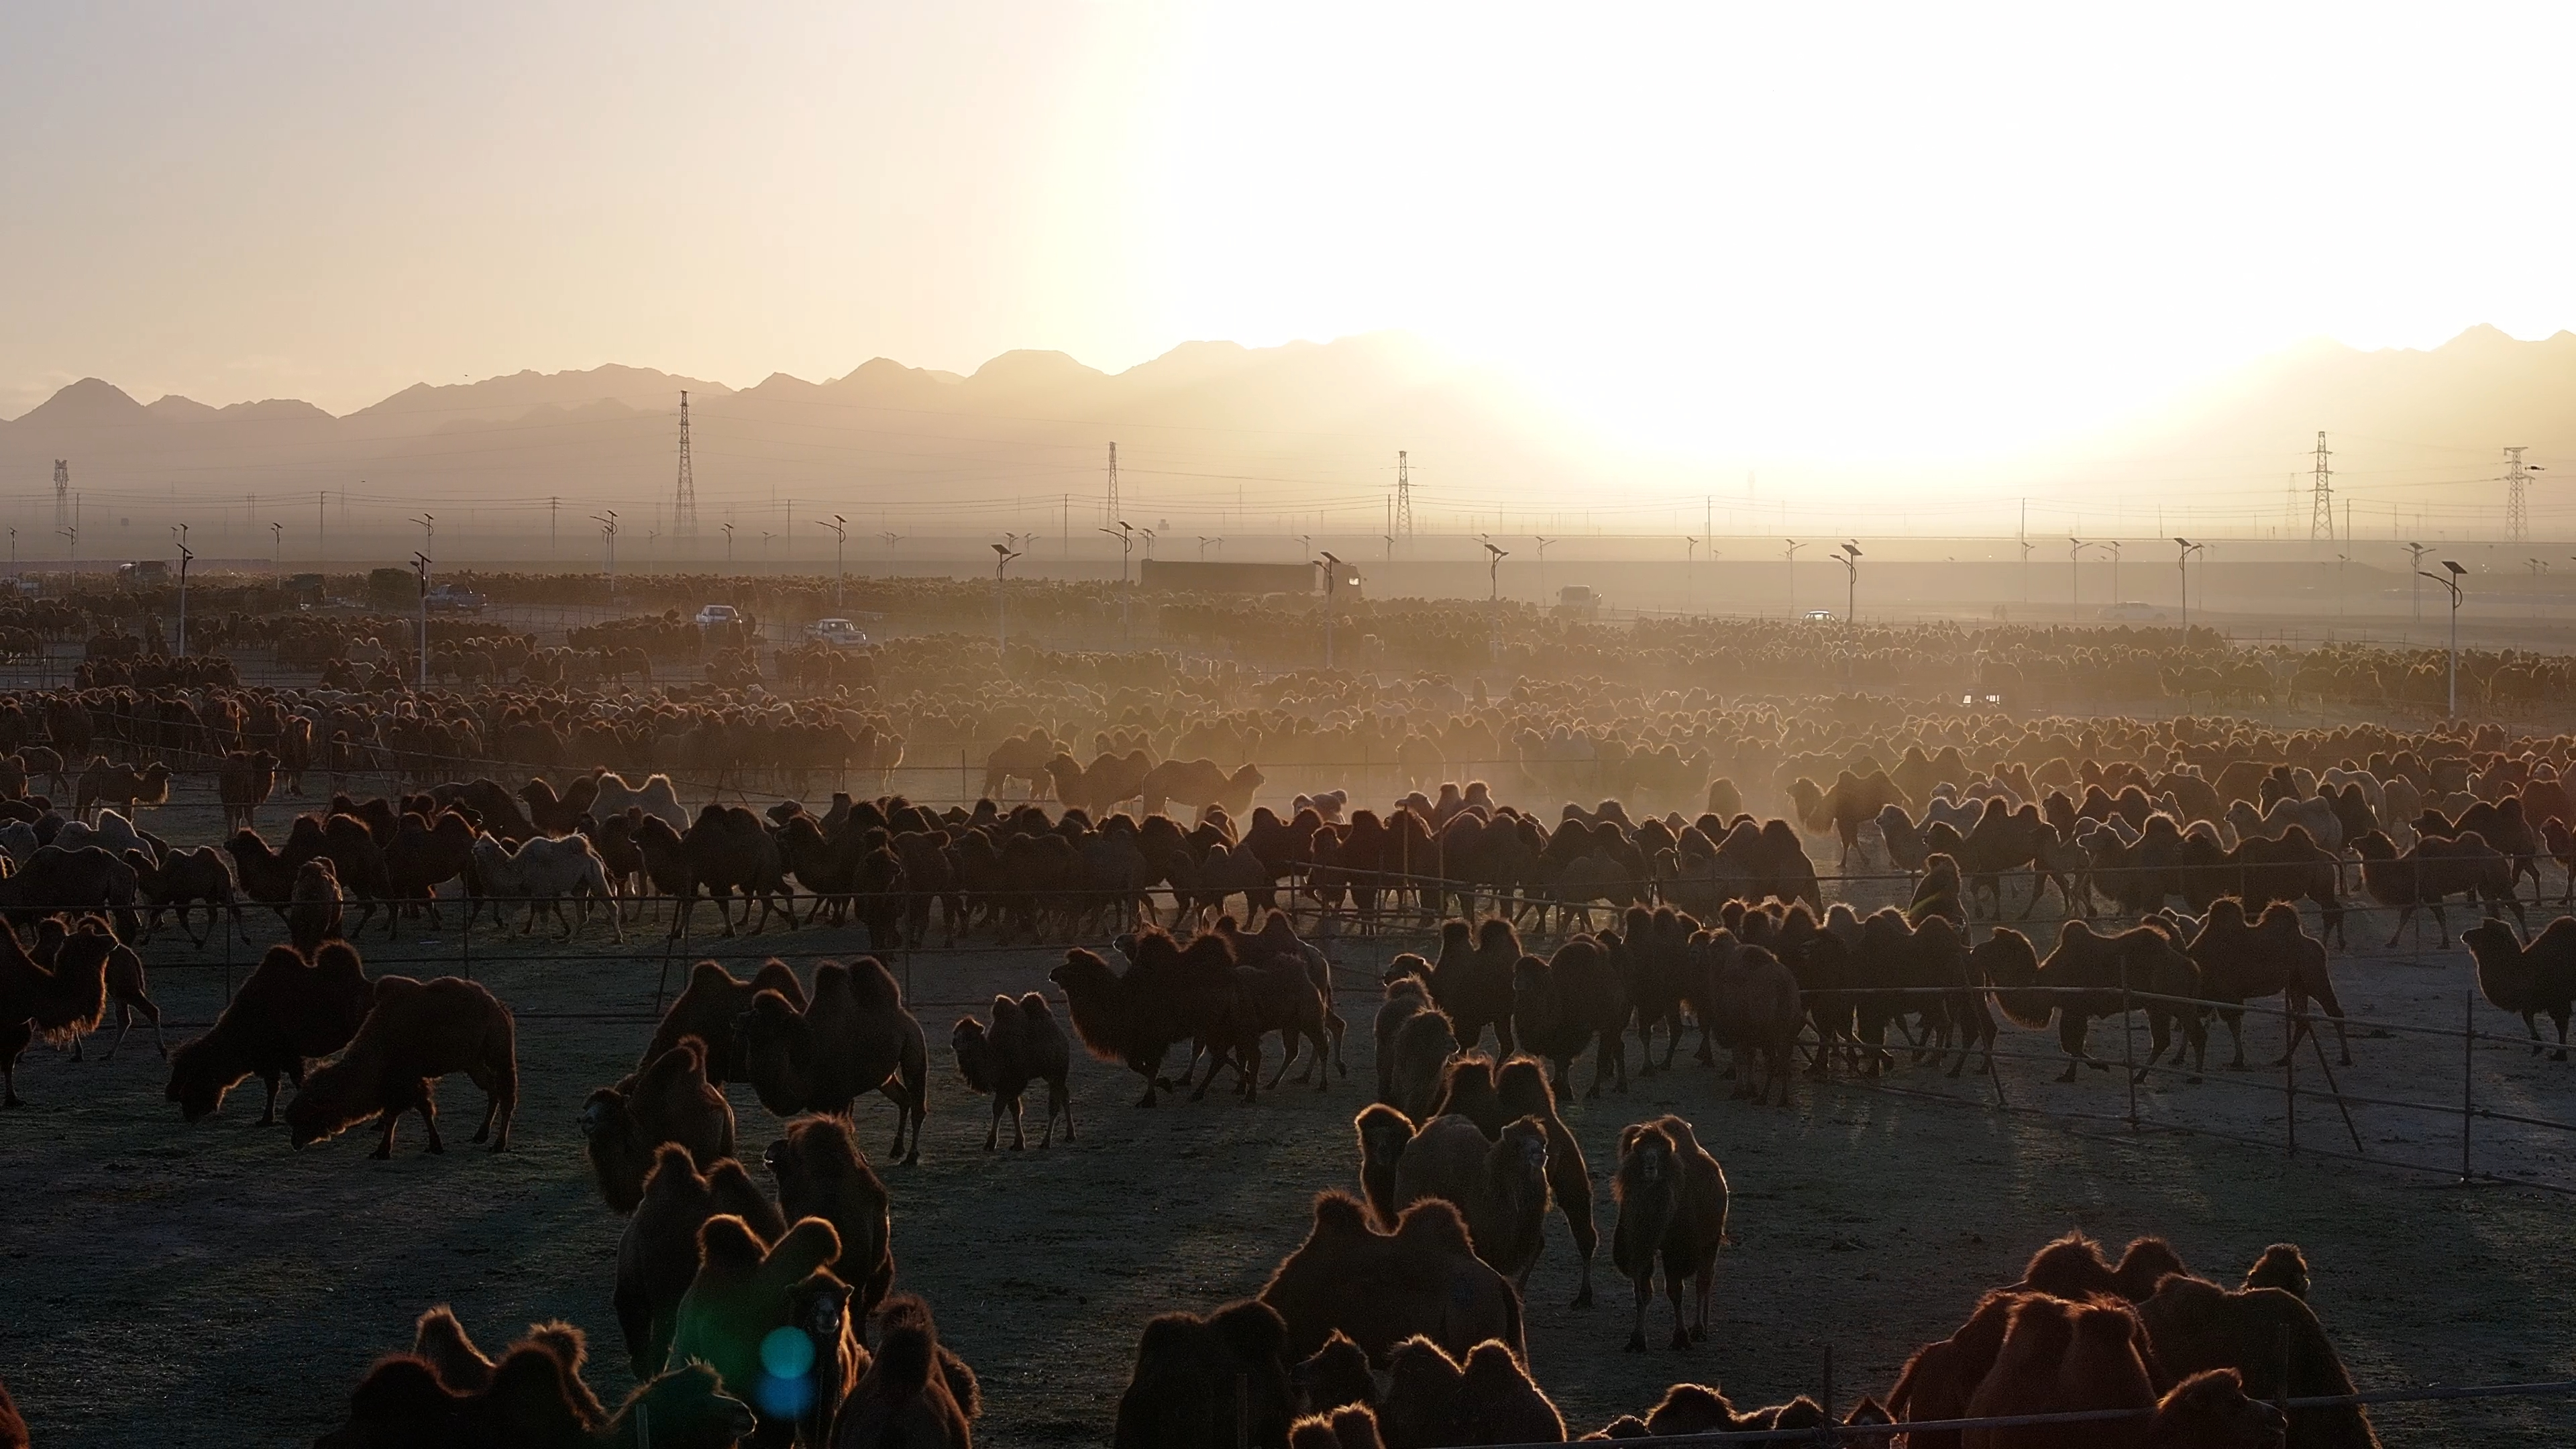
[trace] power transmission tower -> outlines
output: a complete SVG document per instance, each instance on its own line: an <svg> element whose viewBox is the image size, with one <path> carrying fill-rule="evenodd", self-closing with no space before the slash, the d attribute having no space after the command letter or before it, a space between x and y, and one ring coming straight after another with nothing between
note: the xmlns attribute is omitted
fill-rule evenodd
<svg viewBox="0 0 2576 1449"><path fill-rule="evenodd" d="M1409 479L1409 450L1399 450L1395 507L1392 531L1397 538L1410 539L1414 533L1414 522Z"/></svg>
<svg viewBox="0 0 2576 1449"><path fill-rule="evenodd" d="M687 390L680 393L677 481L672 523L675 534L686 535L695 533L697 511L692 466L691 434Z"/></svg>
<svg viewBox="0 0 2576 1449"><path fill-rule="evenodd" d="M2312 477L2311 538L2334 539L2336 532L2336 521L2333 506L2329 454L2325 431L2318 431Z"/></svg>
<svg viewBox="0 0 2576 1449"><path fill-rule="evenodd" d="M1112 440L1108 445L1108 464L1104 516L1110 524L1114 524L1121 512L1120 490L1117 451L1117 444Z"/></svg>
<svg viewBox="0 0 2576 1449"><path fill-rule="evenodd" d="M2528 533L2527 490L2529 472L2540 470L2539 465L2526 465L2522 456L2526 449L2522 445L2503 448L2508 464L2508 472L2502 479L2508 487L2506 518L2508 538L2514 542L2524 542Z"/></svg>
<svg viewBox="0 0 2576 1449"><path fill-rule="evenodd" d="M68 459L55 459L53 466L53 482L55 490L55 526L58 532L71 526L69 499L70 477Z"/></svg>

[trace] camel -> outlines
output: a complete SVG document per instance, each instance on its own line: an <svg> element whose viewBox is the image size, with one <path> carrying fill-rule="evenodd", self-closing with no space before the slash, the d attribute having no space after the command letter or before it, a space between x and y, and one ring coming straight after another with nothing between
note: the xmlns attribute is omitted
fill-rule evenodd
<svg viewBox="0 0 2576 1449"><path fill-rule="evenodd" d="M1645 1352L1644 1324L1655 1265L1660 1256L1674 1319L1671 1347L1681 1351L1704 1339L1717 1255L1725 1234L1729 1192L1720 1165L1699 1144L1689 1122L1668 1113L1657 1120L1625 1127L1619 1137L1620 1162L1613 1184L1620 1208L1613 1241L1613 1264L1634 1284L1634 1323L1626 1350ZM1686 1322L1683 1302L1683 1278L1694 1280L1695 1316Z"/></svg>

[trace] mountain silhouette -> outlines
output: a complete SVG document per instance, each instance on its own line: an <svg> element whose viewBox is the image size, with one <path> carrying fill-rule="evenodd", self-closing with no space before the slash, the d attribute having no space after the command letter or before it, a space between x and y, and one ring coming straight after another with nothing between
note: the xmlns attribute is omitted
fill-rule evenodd
<svg viewBox="0 0 2576 1449"><path fill-rule="evenodd" d="M819 382L776 373L746 388L624 364L412 387L342 417L288 398L215 407L174 395L144 404L106 380L85 377L0 428L0 477L41 487L55 458L69 458L85 494L237 504L245 499L358 488L397 506L542 497L646 511L668 500L675 464L678 393L690 392L701 512L783 510L795 499L847 509L937 503L970 527L983 515L1070 521L1099 502L1108 442L1120 444L1123 496L1134 510L1230 508L1246 529L1328 529L1377 532L1398 449L1410 451L1425 528L1464 526L1476 509L1615 505L1619 489L1699 492L1704 471L1622 455L1512 380L1465 365L1405 333L1380 333L1267 347L1197 340L1114 374L1048 349L1005 351L966 375L877 357ZM2267 499L2276 510L2324 429L2346 498L2358 500L2364 528L2388 528L2423 506L2501 507L2499 448L2521 444L2531 461L2576 473L2576 332L2527 343L2480 325L2435 348L2366 350L2307 342L2221 376L2089 440L2088 489L2183 500Z"/></svg>

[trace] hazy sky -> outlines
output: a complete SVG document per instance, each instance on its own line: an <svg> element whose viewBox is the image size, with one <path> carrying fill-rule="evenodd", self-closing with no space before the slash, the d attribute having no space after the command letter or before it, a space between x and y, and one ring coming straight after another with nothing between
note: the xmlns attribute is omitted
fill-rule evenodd
<svg viewBox="0 0 2576 1449"><path fill-rule="evenodd" d="M2576 322L2566 163L2575 104L2542 68L2576 41L2576 6L1585 6L516 4L12 5L0 16L0 416L83 374L217 403L287 394L346 411L410 383L623 361L749 384L776 369L819 379L878 355L963 370L1008 347L1057 348L1116 369L1195 337L1262 343L1398 327L1514 368L1642 443L1733 454L1950 455L2010 446L2123 409L2160 388L2315 334L2366 346L2433 344L2480 320L2529 338Z"/></svg>

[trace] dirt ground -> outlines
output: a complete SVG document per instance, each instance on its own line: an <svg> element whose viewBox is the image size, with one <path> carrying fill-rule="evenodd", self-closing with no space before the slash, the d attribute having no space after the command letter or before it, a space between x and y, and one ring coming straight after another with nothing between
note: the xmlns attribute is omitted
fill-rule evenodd
<svg viewBox="0 0 2576 1449"><path fill-rule="evenodd" d="M2576 1343L2568 1199L2533 1187L2451 1187L2440 1174L2322 1158L2353 1145L2331 1103L2302 1105L2299 1156L2285 1154L2277 1072L2156 1077L2138 1094L2144 1132L2128 1131L2123 1075L2091 1072L2058 1087L2052 1037L2008 1031L1996 1082L1952 1081L1907 1064L1882 1086L1800 1084L1791 1110L1732 1103L1711 1069L1691 1067L1567 1105L1604 1201L1617 1129L1665 1109L1688 1116L1726 1167L1735 1198L1709 1342L1689 1353L1623 1354L1629 1290L1610 1274L1604 1221L1599 1309L1571 1312L1577 1273L1560 1221L1529 1288L1531 1365L1578 1433L1650 1403L1674 1380L1720 1383L1742 1403L1821 1391L1830 1347L1839 1402L1888 1387L1909 1350L1954 1328L1981 1289L2013 1280L2033 1247L2072 1227L2112 1242L2160 1232L2211 1277L2231 1278L2275 1239L2303 1243L2315 1268L2314 1303L2363 1387L2562 1378ZM0 1366L42 1446L289 1445L329 1428L370 1359L404 1344L420 1310L447 1301L489 1347L532 1320L566 1317L594 1335L593 1383L612 1395L626 1388L610 1299L618 1220L598 1202L576 1125L586 1092L628 1070L649 1034L662 943L648 926L623 950L589 939L565 953L501 946L487 924L473 942L474 973L519 1012L523 1094L512 1152L494 1157L464 1143L482 1102L460 1078L442 1093L451 1150L428 1157L410 1125L391 1163L369 1162L364 1131L294 1154L282 1128L256 1131L257 1085L193 1129L161 1097L165 1066L142 1035L108 1061L31 1051L18 1084L29 1105L0 1117ZM1074 1073L1079 1142L985 1155L986 1105L966 1092L945 1052L948 1024L998 990L1040 989L1060 949L919 954L905 968L934 1053L934 1104L920 1165L880 1168L894 1194L899 1287L922 1293L986 1385L985 1443L1103 1444L1145 1319L1250 1294L1304 1232L1314 1191L1356 1185L1350 1121L1374 1081L1368 1025L1384 943L1343 942L1349 1073L1328 1088L1136 1110L1132 1075L1083 1058ZM2458 1041L2373 1034L2377 1024L2456 1025L2470 971L2459 952L2338 962L2358 1065L2338 1074L2346 1092L2457 1105L2462 1066ZM2565 1424L2563 1402L2510 1401L2379 1413L2391 1444L2462 1442ZM224 957L166 933L148 950L173 1045L211 1019L224 998ZM2480 1104L2540 1117L2570 1118L2568 1067L2488 1044L2471 1054ZM2458 1118L2359 1106L2355 1123L2370 1154L2456 1163ZM2479 1123L2480 1170L2570 1179L2564 1135ZM461 965L453 925L447 934L364 941L374 973L435 974ZM848 936L812 930L724 944L712 953L745 969L773 947L810 957L856 950ZM731 1091L747 1157L774 1134L769 1114L739 1085ZM862 1144L883 1150L893 1109L875 1100L858 1109ZM2249 1023L2254 1061L2277 1056L2281 1026ZM2170 1130L2184 1124L2255 1138L2255 1146ZM2094 1049L2117 1061L2118 1032L2098 1025ZM714 942L668 962L672 983ZM2520 1029L2480 1003L2482 1030ZM1659 1296L1648 1323L1658 1345L1667 1322ZM256 953L233 946L236 976Z"/></svg>

